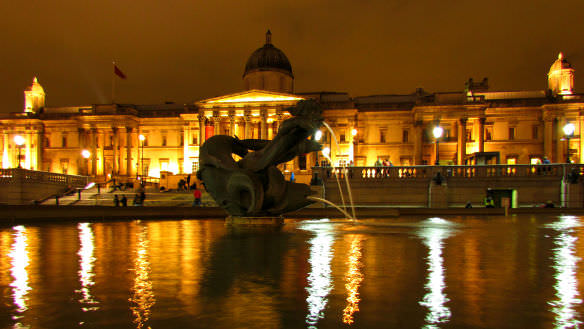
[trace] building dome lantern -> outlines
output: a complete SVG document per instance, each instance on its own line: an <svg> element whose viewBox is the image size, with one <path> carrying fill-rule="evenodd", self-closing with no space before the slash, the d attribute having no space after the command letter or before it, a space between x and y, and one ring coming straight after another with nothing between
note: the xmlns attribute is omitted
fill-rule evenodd
<svg viewBox="0 0 584 329"><path fill-rule="evenodd" d="M575 71L571 65L561 52L560 52L556 61L552 64L548 73L548 89L551 90L554 95L570 95L574 93L574 71Z"/></svg>
<svg viewBox="0 0 584 329"><path fill-rule="evenodd" d="M25 98L25 102L24 113L36 113L45 106L45 97L46 95L44 89L38 81L37 77L34 77L33 81L31 85L25 89L24 94Z"/></svg>
<svg viewBox="0 0 584 329"><path fill-rule="evenodd" d="M256 89L273 91L291 93L293 92L293 80L294 78L291 65L286 55L279 49L273 45L271 39L272 35L269 29L266 34L266 40L264 46L254 51L246 62L243 78L246 90Z"/></svg>

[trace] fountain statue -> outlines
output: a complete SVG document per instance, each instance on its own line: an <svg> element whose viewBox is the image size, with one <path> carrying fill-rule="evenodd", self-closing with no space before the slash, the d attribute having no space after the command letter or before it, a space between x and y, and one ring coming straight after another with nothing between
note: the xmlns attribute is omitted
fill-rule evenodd
<svg viewBox="0 0 584 329"><path fill-rule="evenodd" d="M200 168L197 173L197 177L202 180L208 193L212 196L219 206L226 210L229 215L245 217L276 216L302 208L314 202L308 197L312 194L309 185L287 181L276 165L292 160L299 155L321 150L321 145L311 138L323 123L322 109L314 100L304 100L287 109L293 117L283 121L274 140L242 139L225 135L217 135L210 138L200 147ZM233 153L241 158L237 161L233 158Z"/></svg>

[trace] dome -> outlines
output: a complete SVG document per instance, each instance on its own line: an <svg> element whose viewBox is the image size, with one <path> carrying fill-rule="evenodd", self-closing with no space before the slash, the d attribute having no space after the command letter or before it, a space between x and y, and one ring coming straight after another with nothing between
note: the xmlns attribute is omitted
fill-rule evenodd
<svg viewBox="0 0 584 329"><path fill-rule="evenodd" d="M32 85L28 86L26 90L34 93L43 93L44 95L44 90L43 88L38 81L37 77L34 77Z"/></svg>
<svg viewBox="0 0 584 329"><path fill-rule="evenodd" d="M571 65L563 55L560 51L558 58L552 65L550 69L550 72L552 72L564 69L572 69L572 67Z"/></svg>
<svg viewBox="0 0 584 329"><path fill-rule="evenodd" d="M288 75L293 78L293 75L291 65L287 57L282 51L271 44L271 33L269 30L266 34L266 44L252 53L247 62L245 68L244 77L249 73L256 71L279 71Z"/></svg>

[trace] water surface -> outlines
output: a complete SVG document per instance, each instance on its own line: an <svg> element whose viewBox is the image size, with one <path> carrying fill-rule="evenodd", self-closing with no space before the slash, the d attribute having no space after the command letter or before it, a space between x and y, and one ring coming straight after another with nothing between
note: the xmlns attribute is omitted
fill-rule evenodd
<svg viewBox="0 0 584 329"><path fill-rule="evenodd" d="M584 252L582 218L573 216L523 215L506 217L404 217L396 219L349 221L319 220L289 221L280 229L227 228L221 220L87 222L55 224L36 224L0 227L0 327L7 328L347 328L572 328L580 326L583 319L582 291L584 276L581 259Z"/></svg>

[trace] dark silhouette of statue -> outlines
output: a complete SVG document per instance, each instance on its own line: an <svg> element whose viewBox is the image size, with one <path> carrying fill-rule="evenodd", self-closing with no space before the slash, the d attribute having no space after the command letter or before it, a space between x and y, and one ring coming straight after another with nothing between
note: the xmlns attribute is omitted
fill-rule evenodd
<svg viewBox="0 0 584 329"><path fill-rule="evenodd" d="M248 139L241 140L227 135L217 135L210 138L200 147L200 168L197 175L218 205L234 216L275 216L302 208L314 202L306 198L312 193L308 185L286 181L283 175L276 166L294 159L298 155L320 150L322 146L311 138L322 125L322 110L316 102L308 100L298 102L296 106L287 109L293 116L281 123L277 136L272 140ZM234 160L233 153L240 157L239 161Z"/></svg>

